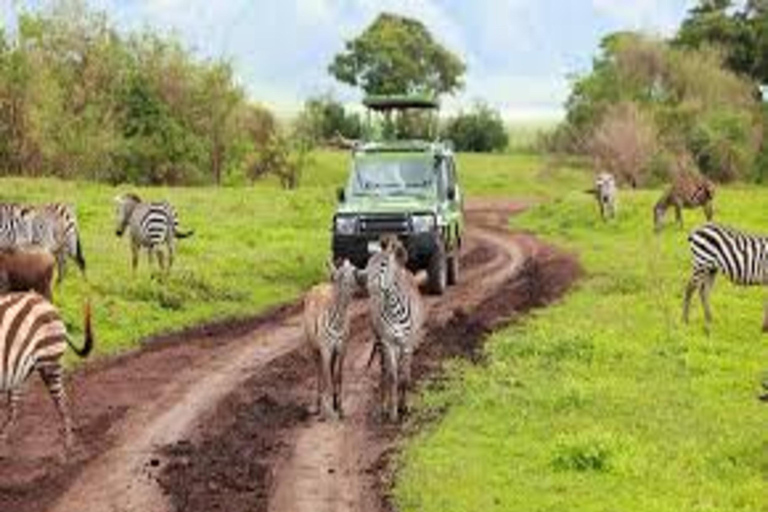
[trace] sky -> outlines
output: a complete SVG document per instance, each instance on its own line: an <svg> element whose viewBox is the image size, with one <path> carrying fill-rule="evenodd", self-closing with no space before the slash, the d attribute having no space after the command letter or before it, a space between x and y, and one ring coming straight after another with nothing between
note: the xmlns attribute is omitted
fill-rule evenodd
<svg viewBox="0 0 768 512"><path fill-rule="evenodd" d="M462 92L443 101L447 111L467 108L476 100L486 101L510 121L544 121L560 118L569 87L569 75L587 72L602 35L618 30L635 29L661 35L671 35L696 0L87 0L97 9L106 10L119 29L132 30L148 26L177 35L200 56L230 59L238 78L252 99L269 105L278 112L289 114L296 111L308 96L330 92L349 104L360 100L357 92L334 81L326 71L334 55L343 50L345 41L360 33L382 10L419 18L440 42L460 56L467 64L466 86ZM12 24L13 5L36 9L44 0L1 0L4 21Z"/></svg>

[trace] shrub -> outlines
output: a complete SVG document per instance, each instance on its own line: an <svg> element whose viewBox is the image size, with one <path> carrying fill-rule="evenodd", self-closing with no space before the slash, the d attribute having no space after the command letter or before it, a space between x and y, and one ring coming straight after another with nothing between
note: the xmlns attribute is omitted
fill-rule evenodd
<svg viewBox="0 0 768 512"><path fill-rule="evenodd" d="M508 136L502 120L499 113L482 103L477 103L470 113L460 113L455 117L449 120L444 131L444 136L452 141L458 151L479 152L491 152L504 150L508 144Z"/></svg>
<svg viewBox="0 0 768 512"><path fill-rule="evenodd" d="M658 151L657 131L652 119L642 113L635 103L627 102L610 107L588 143L589 151L598 170L612 173L621 180L635 187L648 181L649 166Z"/></svg>

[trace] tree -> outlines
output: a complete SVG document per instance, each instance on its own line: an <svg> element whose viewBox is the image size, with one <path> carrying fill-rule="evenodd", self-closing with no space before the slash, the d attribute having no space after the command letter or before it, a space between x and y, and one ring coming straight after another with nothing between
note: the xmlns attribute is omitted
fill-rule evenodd
<svg viewBox="0 0 768 512"><path fill-rule="evenodd" d="M359 37L345 43L345 51L337 55L329 67L329 73L342 83L361 88L366 94L402 94L424 92L439 94L455 92L463 86L462 77L466 68L464 63L455 55L438 43L420 21L383 12Z"/></svg>
<svg viewBox="0 0 768 512"><path fill-rule="evenodd" d="M445 129L445 137L452 141L458 151L479 152L490 152L504 150L508 144L508 136L502 120L499 114L484 103L477 103L471 112L461 113L449 120Z"/></svg>

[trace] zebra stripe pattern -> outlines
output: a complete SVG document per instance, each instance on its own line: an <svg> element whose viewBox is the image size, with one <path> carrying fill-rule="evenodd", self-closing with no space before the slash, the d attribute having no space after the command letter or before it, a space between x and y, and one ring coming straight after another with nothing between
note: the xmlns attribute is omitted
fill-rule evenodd
<svg viewBox="0 0 768 512"><path fill-rule="evenodd" d="M136 194L125 194L116 198L117 206L116 218L117 222L116 234L119 238L127 229L130 233L132 256L132 268L136 269L138 262L138 254L141 247L146 248L150 263L155 253L161 270L166 270L163 253L159 249L160 245L165 244L168 252L168 263L167 268L169 272L173 262L175 247L175 238L187 238L192 235L192 231L180 232L178 228L178 220L176 212L172 205L166 201L144 203Z"/></svg>
<svg viewBox="0 0 768 512"><path fill-rule="evenodd" d="M358 286L357 270L347 259L337 267L330 265L331 283L324 283L316 286L307 293L304 303L304 326L306 338L315 356L317 366L318 382L317 407L326 419L331 419L343 414L341 395L343 380L343 366L349 329L348 309L355 290Z"/></svg>
<svg viewBox="0 0 768 512"><path fill-rule="evenodd" d="M413 351L420 340L423 321L423 306L420 294L413 278L398 258L398 252L403 251L402 247L396 238L382 241L383 251L371 257L365 271L367 282L371 320L376 338L376 344L381 356L381 394L382 406L391 421L397 421L399 412L405 410L405 393L410 381L410 362Z"/></svg>
<svg viewBox="0 0 768 512"><path fill-rule="evenodd" d="M707 329L712 319L709 297L717 273L721 272L727 276L730 281L737 285L746 286L768 284L768 238L745 233L729 227L713 223L709 223L692 231L688 238L693 258L693 272L686 288L684 302L684 321L688 321L690 302L693 293L698 290L704 311Z"/></svg>
<svg viewBox="0 0 768 512"><path fill-rule="evenodd" d="M21 396L21 386L34 370L38 371L54 402L62 422L62 434L65 450L70 450L72 443L72 426L62 379L62 370L60 359L69 344L80 357L86 357L92 349L93 343L90 307L85 307L85 341L82 349L75 348L68 336L64 323L55 307L41 296L33 292L13 293L0 297L0 355L2 359L0 366L0 390L8 394L10 409L7 421L0 431L0 439L6 439L18 415L18 407Z"/></svg>

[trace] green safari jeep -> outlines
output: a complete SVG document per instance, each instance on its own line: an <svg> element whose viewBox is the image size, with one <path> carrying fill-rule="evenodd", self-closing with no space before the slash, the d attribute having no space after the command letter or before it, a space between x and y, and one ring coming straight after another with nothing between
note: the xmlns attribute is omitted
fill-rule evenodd
<svg viewBox="0 0 768 512"><path fill-rule="evenodd" d="M380 250L379 241L382 234L396 234L408 251L408 268L412 271L426 270L429 292L441 295L448 285L456 284L459 276L459 254L463 232L463 202L457 178L456 163L451 146L441 142L411 141L383 141L357 144L352 151L352 165L347 185L337 191L339 203L333 221L332 251L335 258L346 258L360 268L364 267L372 254Z"/></svg>

